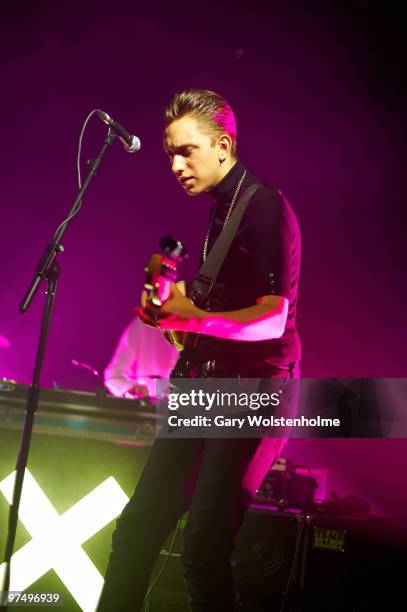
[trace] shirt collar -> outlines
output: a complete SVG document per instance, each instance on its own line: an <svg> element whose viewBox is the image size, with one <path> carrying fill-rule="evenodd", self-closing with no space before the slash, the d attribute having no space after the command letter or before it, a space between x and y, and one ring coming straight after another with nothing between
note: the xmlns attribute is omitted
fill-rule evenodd
<svg viewBox="0 0 407 612"><path fill-rule="evenodd" d="M245 166L238 159L236 163L216 186L207 193L218 203L229 202L232 200L235 190L245 170Z"/></svg>

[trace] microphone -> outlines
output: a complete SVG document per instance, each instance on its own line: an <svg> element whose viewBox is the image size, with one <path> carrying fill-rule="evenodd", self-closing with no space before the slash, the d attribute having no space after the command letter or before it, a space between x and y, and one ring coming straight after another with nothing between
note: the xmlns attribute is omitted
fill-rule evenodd
<svg viewBox="0 0 407 612"><path fill-rule="evenodd" d="M111 127L116 133L119 137L123 144L126 151L130 153L133 153L137 151L141 148L141 144L140 139L136 136L129 133L124 126L114 120L105 112L101 110L97 110L97 114L103 122Z"/></svg>

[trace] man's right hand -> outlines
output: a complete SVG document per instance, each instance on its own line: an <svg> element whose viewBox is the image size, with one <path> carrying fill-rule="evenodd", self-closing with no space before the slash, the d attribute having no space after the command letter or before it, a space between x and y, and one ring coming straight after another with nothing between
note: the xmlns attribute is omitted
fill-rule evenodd
<svg viewBox="0 0 407 612"><path fill-rule="evenodd" d="M149 393L148 387L146 385L140 384L135 384L123 394L123 397L132 398L137 398L148 397Z"/></svg>

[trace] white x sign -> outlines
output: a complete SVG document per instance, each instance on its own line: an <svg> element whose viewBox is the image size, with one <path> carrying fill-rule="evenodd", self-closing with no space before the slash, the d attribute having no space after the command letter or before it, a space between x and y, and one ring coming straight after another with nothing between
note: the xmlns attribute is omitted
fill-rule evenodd
<svg viewBox="0 0 407 612"><path fill-rule="evenodd" d="M103 584L103 577L81 547L82 544L120 514L129 499L113 477L107 479L63 514L59 515L27 468L25 475L19 514L19 518L33 539L16 552L12 558L10 591L24 591L50 569L54 569L84 612L91 612L95 610ZM10 504L12 499L15 471L0 482L0 490ZM0 571L5 570L2 564Z"/></svg>

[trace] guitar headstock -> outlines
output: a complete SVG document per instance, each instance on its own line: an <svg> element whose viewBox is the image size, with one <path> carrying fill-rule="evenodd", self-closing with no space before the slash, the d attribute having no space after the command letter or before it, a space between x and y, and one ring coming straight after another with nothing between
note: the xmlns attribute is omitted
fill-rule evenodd
<svg viewBox="0 0 407 612"><path fill-rule="evenodd" d="M166 256L175 261L180 261L188 256L188 252L181 242L177 240L171 236L164 236L160 241L160 246L164 252Z"/></svg>
<svg viewBox="0 0 407 612"><path fill-rule="evenodd" d="M170 236L166 236L160 240L160 246L162 250L162 254L154 254L151 258L145 269L146 277L144 288L148 295L148 300L155 306L160 307L168 298L170 294L172 286L177 281L177 264L187 256L187 251L181 242Z"/></svg>

